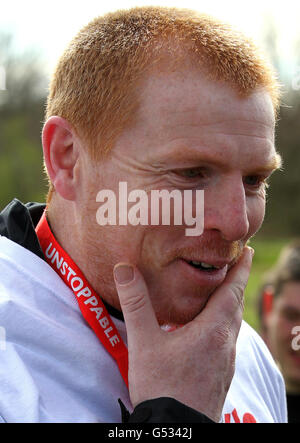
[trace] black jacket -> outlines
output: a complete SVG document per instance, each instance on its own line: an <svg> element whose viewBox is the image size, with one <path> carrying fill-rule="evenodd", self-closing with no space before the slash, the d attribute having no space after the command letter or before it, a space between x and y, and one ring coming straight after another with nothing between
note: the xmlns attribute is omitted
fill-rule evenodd
<svg viewBox="0 0 300 443"><path fill-rule="evenodd" d="M22 204L19 200L15 199L7 205L0 214L0 235L4 236L17 243L43 259L45 259L37 237L35 231L35 227L40 219L45 208L45 204L33 203ZM162 398L153 399L143 402L136 407L132 414L129 414L122 402L119 400L121 409L122 419L123 423L214 423L209 418L193 409L171 398L162 397ZM123 320L123 314L103 301L111 315Z"/></svg>

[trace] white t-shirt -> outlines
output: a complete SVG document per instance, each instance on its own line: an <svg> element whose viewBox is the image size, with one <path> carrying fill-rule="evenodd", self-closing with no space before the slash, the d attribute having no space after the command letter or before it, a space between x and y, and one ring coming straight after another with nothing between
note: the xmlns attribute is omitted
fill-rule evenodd
<svg viewBox="0 0 300 443"><path fill-rule="evenodd" d="M0 237L0 422L121 422L120 408L117 400L120 398L128 409L132 410L127 389L115 362L103 347L83 318L73 293L47 263L31 252L4 237ZM254 421L259 422L287 422L287 416L284 382L268 350L262 340L250 326L243 322L237 344L236 371L224 406L222 422ZM112 317L112 318L126 344L126 331L124 322Z"/></svg>

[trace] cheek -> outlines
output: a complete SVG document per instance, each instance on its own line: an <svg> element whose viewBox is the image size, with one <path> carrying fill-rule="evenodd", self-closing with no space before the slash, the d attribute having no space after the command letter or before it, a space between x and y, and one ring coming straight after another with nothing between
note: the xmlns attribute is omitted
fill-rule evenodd
<svg viewBox="0 0 300 443"><path fill-rule="evenodd" d="M278 326L278 334L280 335L281 339L288 343L291 343L292 339L292 333L293 323L289 321L285 318L284 317L280 317L278 323L277 328Z"/></svg>
<svg viewBox="0 0 300 443"><path fill-rule="evenodd" d="M250 198L247 203L247 212L249 224L249 232L250 236L252 236L258 231L262 224L264 219L265 213L265 198L263 197L258 197L254 198Z"/></svg>
<svg viewBox="0 0 300 443"><path fill-rule="evenodd" d="M290 341L291 334L291 330L290 323L278 313L278 314L275 313L272 317L272 319L270 325L270 330L274 341L278 343L283 343L284 345L288 342Z"/></svg>

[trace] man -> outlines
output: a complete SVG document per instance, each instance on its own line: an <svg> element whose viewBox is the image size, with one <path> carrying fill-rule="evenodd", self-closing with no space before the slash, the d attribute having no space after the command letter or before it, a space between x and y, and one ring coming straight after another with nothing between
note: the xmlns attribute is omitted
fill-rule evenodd
<svg viewBox="0 0 300 443"><path fill-rule="evenodd" d="M287 394L288 418L289 423L300 423L300 314L300 245L299 241L292 242L283 249L275 266L266 276L266 282L262 291L260 312L262 324L262 335L279 366L283 375L285 382Z"/></svg>
<svg viewBox="0 0 300 443"><path fill-rule="evenodd" d="M3 421L120 421L117 399L121 400L124 420L146 422L219 422L278 422L286 420L285 392L282 378L264 344L249 326L242 322L243 292L251 267L251 251L246 244L263 222L265 206L265 181L281 162L274 148L274 123L279 101L275 78L252 44L223 24L190 11L160 8L138 8L128 11L119 11L96 19L79 32L61 58L51 83L43 135L45 166L51 183L46 212L42 215L44 206L22 205L15 200L2 213L2 232L8 238L1 238L3 305L1 319L7 331L7 348L1 369L6 388L1 406ZM98 192L104 189L117 196L120 183L126 183L129 191L143 190L148 195L153 191L205 191L204 230L202 236L186 236L184 225L127 224L98 225L96 215L99 209ZM119 202L118 211L124 215L123 203Z"/></svg>

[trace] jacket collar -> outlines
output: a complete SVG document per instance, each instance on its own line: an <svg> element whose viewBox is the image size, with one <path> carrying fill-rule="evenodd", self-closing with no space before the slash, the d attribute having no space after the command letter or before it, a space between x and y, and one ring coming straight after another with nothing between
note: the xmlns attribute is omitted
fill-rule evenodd
<svg viewBox="0 0 300 443"><path fill-rule="evenodd" d="M0 235L4 236L34 253L44 260L44 256L37 237L35 233L35 228L45 208L45 204L35 203L31 202L26 204L21 203L18 199L13 199L0 213Z"/></svg>
<svg viewBox="0 0 300 443"><path fill-rule="evenodd" d="M15 198L0 212L0 235L4 236L27 249L38 256L45 261L45 258L39 243L35 230L35 228L41 217L46 206L45 204L36 203L32 202L24 204ZM103 302L111 315L121 320L124 320L122 312L109 305L103 300Z"/></svg>

